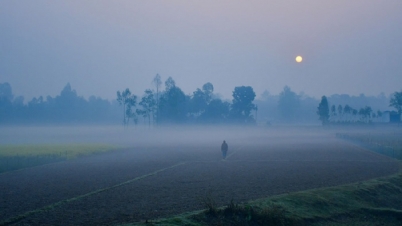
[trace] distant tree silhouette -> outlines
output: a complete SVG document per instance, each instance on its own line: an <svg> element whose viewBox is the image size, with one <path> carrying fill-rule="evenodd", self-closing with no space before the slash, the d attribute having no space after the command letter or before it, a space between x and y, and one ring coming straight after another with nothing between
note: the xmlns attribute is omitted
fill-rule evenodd
<svg viewBox="0 0 402 226"><path fill-rule="evenodd" d="M352 114L352 108L347 104L346 104L343 109L343 113L345 114L347 118L346 120L349 120L350 118L351 112Z"/></svg>
<svg viewBox="0 0 402 226"><path fill-rule="evenodd" d="M167 91L174 87L176 87L176 84L172 77L168 77L168 78L165 82L165 91Z"/></svg>
<svg viewBox="0 0 402 226"><path fill-rule="evenodd" d="M156 116L154 115L156 108L156 100L152 91L153 90L146 89L144 95L139 103L139 105L143 108L141 109L137 109L137 114L141 115L145 118L148 118L148 124L150 127L151 123L151 117L152 117Z"/></svg>
<svg viewBox="0 0 402 226"><path fill-rule="evenodd" d="M203 85L202 89L205 95L205 99L208 104L212 99L212 95L214 90L214 88L212 84L213 83L208 82Z"/></svg>
<svg viewBox="0 0 402 226"><path fill-rule="evenodd" d="M280 92L278 106L282 117L288 121L293 121L295 118L298 110L300 106L300 97L287 86L286 85L281 93Z"/></svg>
<svg viewBox="0 0 402 226"><path fill-rule="evenodd" d="M123 106L123 125L127 125L130 118L134 118L134 112L132 111L132 107L136 105L136 101L137 97L134 95L132 95L130 90L128 89L130 88L126 88L123 92L117 91L117 100L119 104Z"/></svg>
<svg viewBox="0 0 402 226"><path fill-rule="evenodd" d="M197 88L197 90L193 92L193 94L190 99L188 109L190 114L194 117L199 117L206 109L209 103L211 102L213 93L213 86L212 84L208 82L209 83L204 84L201 91L201 89Z"/></svg>
<svg viewBox="0 0 402 226"><path fill-rule="evenodd" d="M337 110L338 110L338 114L339 116L338 120L342 120L343 113L343 109L342 105L339 104Z"/></svg>
<svg viewBox="0 0 402 226"><path fill-rule="evenodd" d="M394 92L390 100L390 104L389 105L390 107L394 107L397 110L398 114L402 114L402 91L400 92Z"/></svg>
<svg viewBox="0 0 402 226"><path fill-rule="evenodd" d="M352 113L354 117L354 120L355 122L358 114L358 110L356 109L352 109Z"/></svg>
<svg viewBox="0 0 402 226"><path fill-rule="evenodd" d="M73 89L71 87L70 83L66 83L68 84L64 87L59 96L56 96L54 99L53 111L54 111L58 112L53 117L63 118L61 119L68 121L76 119L80 117L82 113L79 109L81 109L85 108L86 100L82 97L77 95L77 92Z"/></svg>
<svg viewBox="0 0 402 226"><path fill-rule="evenodd" d="M319 119L322 121L322 125L327 125L329 120L329 108L328 101L326 97L327 96L322 96L321 101L319 104L317 114L319 115Z"/></svg>
<svg viewBox="0 0 402 226"><path fill-rule="evenodd" d="M11 102L13 99L12 89L10 84L6 82L7 83L0 83L0 101L7 101Z"/></svg>
<svg viewBox="0 0 402 226"><path fill-rule="evenodd" d="M136 111L133 110L134 105L135 107L135 102L133 102L127 106L126 113L126 125L130 124L129 123L129 121L131 118L136 126L138 123L138 117Z"/></svg>
<svg viewBox="0 0 402 226"><path fill-rule="evenodd" d="M331 107L331 113L334 115L336 115L336 107L337 106L333 105Z"/></svg>
<svg viewBox="0 0 402 226"><path fill-rule="evenodd" d="M230 112L230 103L222 101L221 99L213 99L208 105L203 113L200 117L200 121L206 123L226 123Z"/></svg>
<svg viewBox="0 0 402 226"><path fill-rule="evenodd" d="M373 111L371 107L370 106L366 106L364 109L365 115L368 120L369 123L371 120L371 116Z"/></svg>
<svg viewBox="0 0 402 226"><path fill-rule="evenodd" d="M382 111L378 110L377 112L377 116L380 117L382 117L383 114Z"/></svg>
<svg viewBox="0 0 402 226"><path fill-rule="evenodd" d="M349 105L346 104L344 108L343 107L343 112L346 114L350 114L352 109Z"/></svg>
<svg viewBox="0 0 402 226"><path fill-rule="evenodd" d="M368 123L372 120L370 120L371 118L372 108L368 106L367 106L363 108L360 108L359 112L357 113L360 115L361 119L361 121Z"/></svg>
<svg viewBox="0 0 402 226"><path fill-rule="evenodd" d="M232 118L237 122L245 123L246 122L256 122L251 114L251 111L255 109L255 104L254 106L253 101L256 95L255 94L252 87L248 86L241 86L239 87L235 87L235 88L232 95L233 97L231 112Z"/></svg>
<svg viewBox="0 0 402 226"><path fill-rule="evenodd" d="M175 82L170 76L165 82L165 92L161 95L160 102L159 110L160 122L167 123L183 123L186 119L186 115L187 111L186 106L187 100L186 96L180 88L175 86Z"/></svg>
<svg viewBox="0 0 402 226"><path fill-rule="evenodd" d="M197 117L203 113L208 105L207 97L206 95L201 89L197 88L197 90L193 92L193 94L190 100L189 107L189 112L193 114L196 118Z"/></svg>
<svg viewBox="0 0 402 226"><path fill-rule="evenodd" d="M159 96L160 92L160 87L162 84L161 76L158 74L157 73L153 80L154 85L155 83L156 89L156 123L158 123L159 111L159 104L160 94Z"/></svg>
<svg viewBox="0 0 402 226"><path fill-rule="evenodd" d="M32 123L39 124L59 123L63 124L74 123L74 124L79 123L89 124L94 123L115 123L118 110L117 104L115 104L97 97L91 96L88 101L82 97L77 95L77 92L73 89L69 83L65 85L59 95L54 97L48 96L45 98L41 96L39 97L34 97L25 104L22 96L13 97L11 85L7 83L0 83L0 123L15 124L28 124Z"/></svg>
<svg viewBox="0 0 402 226"><path fill-rule="evenodd" d="M12 105L13 98L12 89L10 84L8 83L0 83L0 122L2 122L6 121L6 119L11 117L13 109L13 103Z"/></svg>

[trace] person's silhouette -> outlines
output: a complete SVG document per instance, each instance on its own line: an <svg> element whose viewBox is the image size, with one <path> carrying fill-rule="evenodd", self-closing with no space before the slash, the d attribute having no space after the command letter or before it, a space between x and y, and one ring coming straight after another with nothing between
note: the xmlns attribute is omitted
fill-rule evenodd
<svg viewBox="0 0 402 226"><path fill-rule="evenodd" d="M228 151L228 145L225 140L224 140L221 146L221 150L223 159L225 159Z"/></svg>

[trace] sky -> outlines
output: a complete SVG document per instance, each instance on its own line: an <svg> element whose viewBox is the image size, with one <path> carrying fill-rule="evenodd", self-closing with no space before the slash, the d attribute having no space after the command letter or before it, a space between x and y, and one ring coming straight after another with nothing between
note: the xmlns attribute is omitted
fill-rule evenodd
<svg viewBox="0 0 402 226"><path fill-rule="evenodd" d="M402 90L402 1L398 0L341 0L333 1L311 0L307 1L297 0L282 1L276 0L254 0L250 1L220 0L165 1L103 0L37 1L23 0L1 0L0 5L0 83L8 82L12 86L14 95L22 95L28 100L38 96L57 95L68 82L83 97L94 95L111 100L116 98L116 91L128 88L140 97L147 88L155 89L152 80L158 72L165 82L170 75L187 95L209 81L214 85L215 92L230 100L235 86L252 86L258 97L266 90L273 95L278 95L286 84L294 91L318 98L324 95L340 94L359 95L377 95L383 92L387 95ZM297 54L304 58L300 64L295 61Z"/></svg>

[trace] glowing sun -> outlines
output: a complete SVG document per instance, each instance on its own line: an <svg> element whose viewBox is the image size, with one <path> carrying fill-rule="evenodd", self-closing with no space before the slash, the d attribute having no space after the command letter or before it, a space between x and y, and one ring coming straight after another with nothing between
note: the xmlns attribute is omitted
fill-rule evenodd
<svg viewBox="0 0 402 226"><path fill-rule="evenodd" d="M297 56L295 59L297 63L298 63L302 62L303 58L301 56Z"/></svg>

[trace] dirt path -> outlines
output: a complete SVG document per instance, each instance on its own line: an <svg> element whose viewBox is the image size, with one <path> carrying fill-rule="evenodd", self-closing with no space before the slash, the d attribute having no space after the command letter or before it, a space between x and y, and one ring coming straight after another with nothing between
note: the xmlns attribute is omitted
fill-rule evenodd
<svg viewBox="0 0 402 226"><path fill-rule="evenodd" d="M138 147L114 153L110 153L8 173L0 175L0 223L17 217L15 225L105 225L162 217L203 208L199 200L209 192L219 205L226 205L232 198L238 202L289 192L348 183L388 175L398 171L399 163L391 159L368 151L337 139L328 139L324 142L320 140L287 139L287 142L258 138L245 146L243 141L232 142L227 160L221 161L219 150L216 146L193 146L189 145L167 146L163 145L144 148Z"/></svg>

